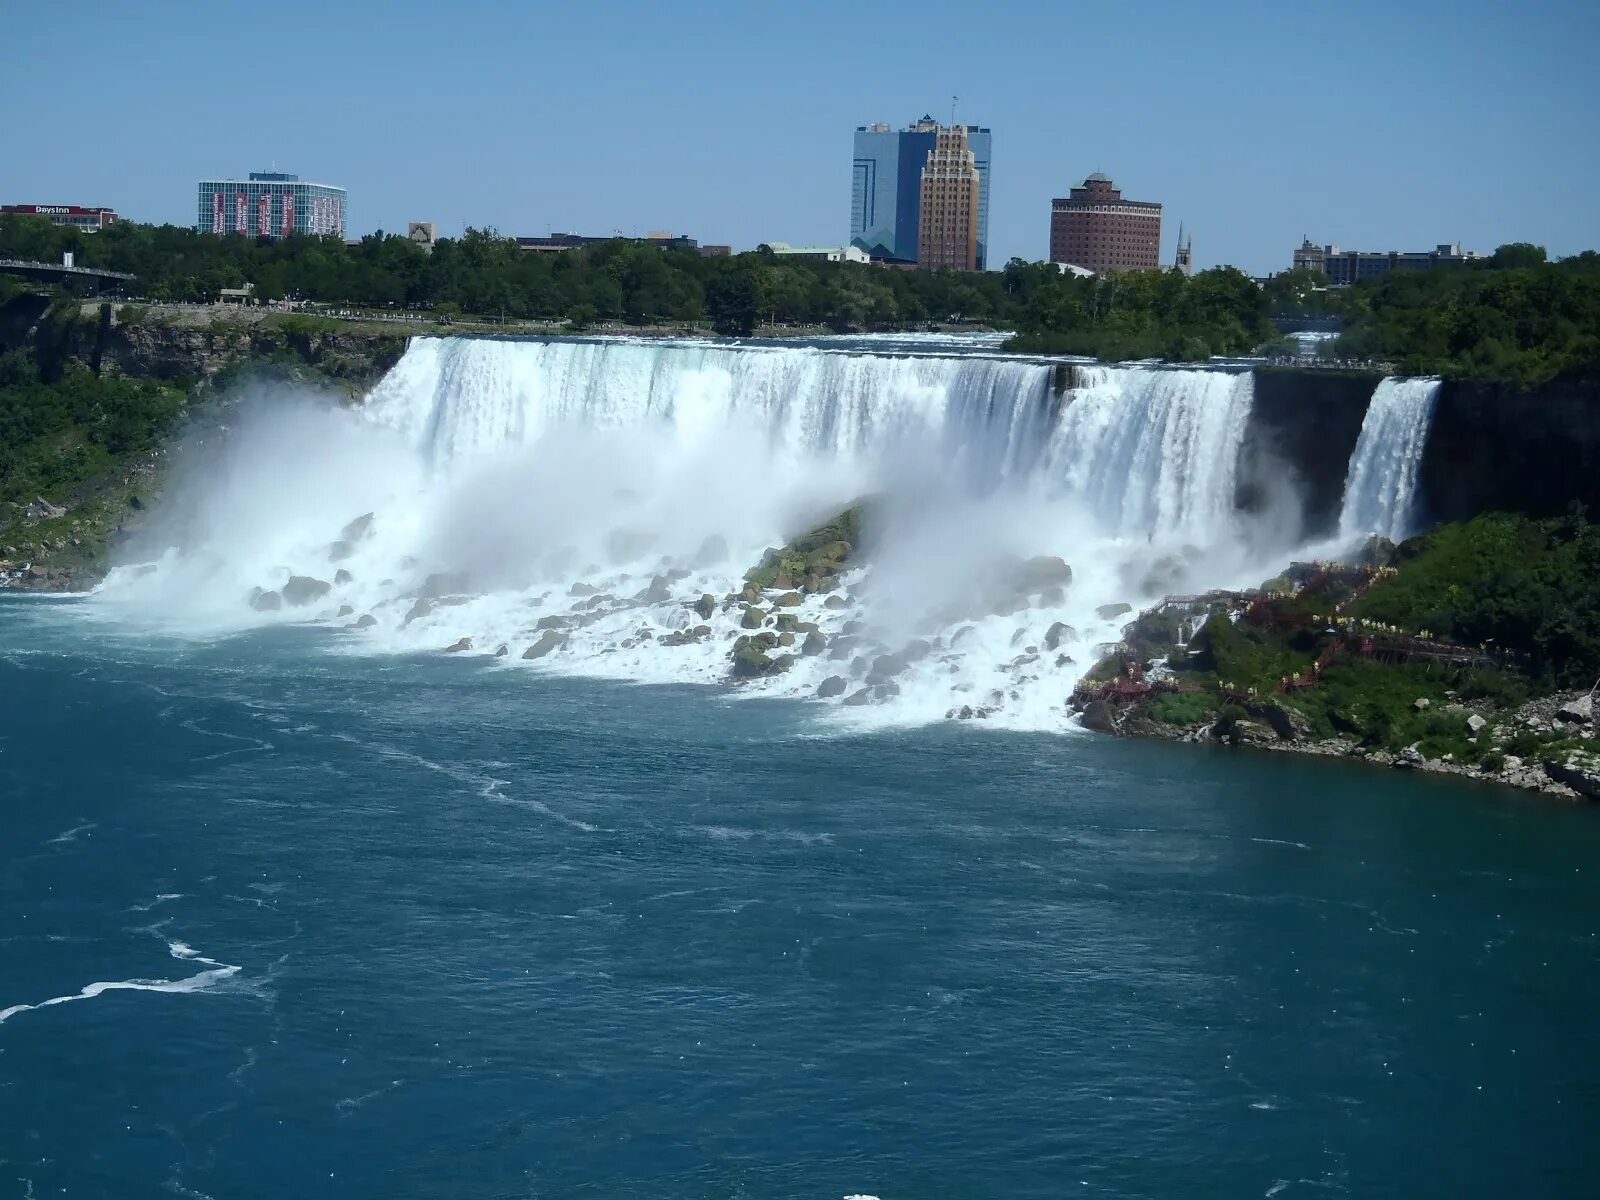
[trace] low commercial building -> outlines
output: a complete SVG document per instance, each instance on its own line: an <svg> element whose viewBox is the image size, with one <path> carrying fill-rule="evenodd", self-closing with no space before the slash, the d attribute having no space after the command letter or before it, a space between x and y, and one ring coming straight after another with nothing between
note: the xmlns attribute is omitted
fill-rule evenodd
<svg viewBox="0 0 1600 1200"><path fill-rule="evenodd" d="M780 257L816 261L869 263L869 256L866 251L854 245L839 247L797 247L781 241L760 244L758 250Z"/></svg>
<svg viewBox="0 0 1600 1200"><path fill-rule="evenodd" d="M301 180L297 175L273 171L249 173L247 180L227 179L204 180L198 183L197 232L279 238L296 233L344 238L347 194L344 188Z"/></svg>
<svg viewBox="0 0 1600 1200"><path fill-rule="evenodd" d="M112 208L68 205L6 204L0 206L0 214L13 214L37 216L48 220L54 225L78 229L84 232L98 232L121 219Z"/></svg>
<svg viewBox="0 0 1600 1200"><path fill-rule="evenodd" d="M628 237L619 231L609 236L591 236L568 233L554 233L541 237L519 237L515 239L521 250L546 253L559 253L589 245L615 240L628 240L674 250L699 251L700 247L696 239L663 231L652 231L643 237Z"/></svg>
<svg viewBox="0 0 1600 1200"><path fill-rule="evenodd" d="M1293 252L1292 264L1295 269L1308 269L1326 274L1333 285L1344 286L1384 276L1397 270L1424 270L1439 266L1465 263L1479 257L1476 252L1464 251L1459 243L1437 244L1433 250L1416 252L1375 252L1344 250L1335 244L1319 246L1304 238L1300 247Z"/></svg>

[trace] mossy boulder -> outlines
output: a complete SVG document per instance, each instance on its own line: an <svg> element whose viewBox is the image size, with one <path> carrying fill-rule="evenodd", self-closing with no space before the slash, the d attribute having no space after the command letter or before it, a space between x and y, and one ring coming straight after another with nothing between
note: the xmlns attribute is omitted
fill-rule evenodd
<svg viewBox="0 0 1600 1200"><path fill-rule="evenodd" d="M670 632L662 636L658 641L661 646L672 647L696 643L702 641L712 633L710 626L702 624L689 628Z"/></svg>
<svg viewBox="0 0 1600 1200"><path fill-rule="evenodd" d="M742 628L751 629L757 629L761 627L767 615L765 611L753 605L746 609L740 623Z"/></svg>
<svg viewBox="0 0 1600 1200"><path fill-rule="evenodd" d="M783 547L769 548L756 566L746 573L746 579L762 587L795 588L804 581L808 590L823 590L815 585L822 580L837 574L851 557L854 547L859 543L862 507L858 502L830 520L793 539Z"/></svg>
<svg viewBox="0 0 1600 1200"><path fill-rule="evenodd" d="M704 593L694 606L694 611L704 620L709 620L715 612L716 604L714 596L709 593Z"/></svg>
<svg viewBox="0 0 1600 1200"><path fill-rule="evenodd" d="M791 590L780 595L773 601L774 607L796 607L803 603L803 597L800 592Z"/></svg>
<svg viewBox="0 0 1600 1200"><path fill-rule="evenodd" d="M827 641L824 635L817 631L812 631L806 634L802 647L802 653L806 656L814 656L820 654L826 647Z"/></svg>
<svg viewBox="0 0 1600 1200"><path fill-rule="evenodd" d="M789 668L794 659L789 655L771 656L753 640L736 647L732 654L732 674L735 679L747 679L765 677L781 673Z"/></svg>

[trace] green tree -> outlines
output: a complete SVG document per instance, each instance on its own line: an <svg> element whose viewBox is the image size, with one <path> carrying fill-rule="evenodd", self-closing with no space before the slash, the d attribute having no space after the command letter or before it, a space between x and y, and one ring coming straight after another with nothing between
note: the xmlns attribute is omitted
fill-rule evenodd
<svg viewBox="0 0 1600 1200"><path fill-rule="evenodd" d="M759 320L762 299L760 286L754 273L743 269L735 269L724 273L707 288L705 306L716 333L731 336L750 336Z"/></svg>

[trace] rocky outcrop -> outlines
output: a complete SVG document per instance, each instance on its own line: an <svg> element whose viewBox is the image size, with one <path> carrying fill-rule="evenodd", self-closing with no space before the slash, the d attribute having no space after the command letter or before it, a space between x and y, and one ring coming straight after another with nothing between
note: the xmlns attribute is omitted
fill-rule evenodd
<svg viewBox="0 0 1600 1200"><path fill-rule="evenodd" d="M315 602L328 594L332 585L326 581L306 576L292 576L283 587L281 591L283 602L292 607L303 607Z"/></svg>
<svg viewBox="0 0 1600 1200"><path fill-rule="evenodd" d="M830 520L797 537L781 548L769 548L758 564L746 573L747 582L759 588L773 588L786 592L818 593L832 591L838 575L852 559L861 534L862 504L857 502Z"/></svg>
<svg viewBox="0 0 1600 1200"><path fill-rule="evenodd" d="M1600 800L1600 752L1580 751L1575 750L1568 753L1564 758L1546 765L1545 770L1550 777L1571 788L1577 793L1590 799Z"/></svg>
<svg viewBox="0 0 1600 1200"><path fill-rule="evenodd" d="M214 315L182 310L168 316L157 309L146 309L143 318L131 324L118 318L120 310L108 304L101 306L101 319L93 324L81 320L49 348L54 355L81 360L98 373L136 378L212 378L226 371L263 363L298 364L359 386L373 382L402 357L407 339L406 333L310 328L310 322L293 320L241 320L219 309Z"/></svg>
<svg viewBox="0 0 1600 1200"><path fill-rule="evenodd" d="M1557 720L1564 723L1581 726L1593 725L1595 721L1595 701L1593 693L1587 693L1574 698L1564 703L1555 714Z"/></svg>
<svg viewBox="0 0 1600 1200"><path fill-rule="evenodd" d="M818 687L816 696L821 699L827 699L843 695L848 690L848 683L842 676L834 675L826 678Z"/></svg>
<svg viewBox="0 0 1600 1200"><path fill-rule="evenodd" d="M565 644L567 635L559 631L551 629L545 631L537 641L526 649L521 656L525 660L535 660L540 659L559 649Z"/></svg>

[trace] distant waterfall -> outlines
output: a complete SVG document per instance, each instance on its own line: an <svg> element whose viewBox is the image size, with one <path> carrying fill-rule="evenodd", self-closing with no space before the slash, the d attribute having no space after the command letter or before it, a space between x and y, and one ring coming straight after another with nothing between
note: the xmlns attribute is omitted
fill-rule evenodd
<svg viewBox="0 0 1600 1200"><path fill-rule="evenodd" d="M109 581L104 596L188 628L222 632L270 623L322 622L344 652L445 651L527 669L647 681L726 684L737 639L759 629L788 668L744 689L799 698L834 697L841 719L925 722L963 711L1018 728L1060 729L1073 683L1120 637L1129 611L1162 595L1263 577L1233 499L1238 462L1254 398L1249 372L1077 366L1072 388L1057 389L1059 363L1000 355L972 342L935 354L877 342L736 346L710 340L418 338L362 405L349 411L278 396L253 408L212 471L192 473L194 505L174 525L187 531ZM834 592L787 596L781 614L744 601L745 572L771 548L865 496L873 501L861 548ZM875 665L904 649L909 656L891 679L860 698ZM1039 560L1052 585L1022 590L1020 564Z"/></svg>
<svg viewBox="0 0 1600 1200"><path fill-rule="evenodd" d="M1377 534L1397 542L1412 533L1417 516L1417 491L1420 471L1440 383L1437 378L1384 378L1377 387L1365 415L1359 437L1349 463L1339 528L1341 538L1352 539Z"/></svg>

